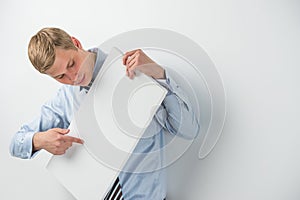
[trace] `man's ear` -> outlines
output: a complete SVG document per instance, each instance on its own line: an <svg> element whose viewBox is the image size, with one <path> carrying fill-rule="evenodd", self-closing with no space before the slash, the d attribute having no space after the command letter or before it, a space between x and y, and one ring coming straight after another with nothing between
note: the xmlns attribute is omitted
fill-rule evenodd
<svg viewBox="0 0 300 200"><path fill-rule="evenodd" d="M76 38L72 36L71 38L75 46L79 48L80 49L82 49L82 46L79 40Z"/></svg>

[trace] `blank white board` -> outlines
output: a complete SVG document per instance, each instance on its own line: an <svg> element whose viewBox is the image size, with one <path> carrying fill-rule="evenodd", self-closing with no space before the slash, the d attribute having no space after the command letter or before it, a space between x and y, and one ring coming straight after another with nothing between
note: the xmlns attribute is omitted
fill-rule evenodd
<svg viewBox="0 0 300 200"><path fill-rule="evenodd" d="M133 80L129 79L125 74L125 68L122 64L122 55L118 49L112 48L93 84L70 125L70 135L80 137L85 141L84 145L80 145L76 144L67 151L65 155L52 157L47 165L47 169L58 179L63 186L73 194L76 199L83 200L90 199L88 200L101 199L106 195L114 181L125 164L142 134L149 124L155 113L165 97L167 90L151 78L137 71L136 76Z"/></svg>

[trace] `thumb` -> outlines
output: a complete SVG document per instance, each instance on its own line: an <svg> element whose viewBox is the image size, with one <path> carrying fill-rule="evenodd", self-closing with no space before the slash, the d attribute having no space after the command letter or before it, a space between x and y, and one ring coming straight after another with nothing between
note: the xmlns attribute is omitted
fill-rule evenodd
<svg viewBox="0 0 300 200"><path fill-rule="evenodd" d="M59 133L64 135L69 133L71 131L69 129L55 128L54 127L54 131L55 131Z"/></svg>

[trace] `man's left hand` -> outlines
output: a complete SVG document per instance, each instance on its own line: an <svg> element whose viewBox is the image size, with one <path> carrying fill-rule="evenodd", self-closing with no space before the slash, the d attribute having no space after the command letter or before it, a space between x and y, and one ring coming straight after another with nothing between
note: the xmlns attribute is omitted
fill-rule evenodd
<svg viewBox="0 0 300 200"><path fill-rule="evenodd" d="M126 67L126 73L129 78L133 79L135 75L135 71L138 70L149 76L150 76L155 79L165 79L165 70L151 59L140 49L136 49L128 52L123 56L123 63Z"/></svg>

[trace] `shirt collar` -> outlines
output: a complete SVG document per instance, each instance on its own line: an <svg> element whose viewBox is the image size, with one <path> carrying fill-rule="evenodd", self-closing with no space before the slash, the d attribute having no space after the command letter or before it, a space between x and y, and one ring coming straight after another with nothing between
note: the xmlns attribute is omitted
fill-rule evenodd
<svg viewBox="0 0 300 200"><path fill-rule="evenodd" d="M90 83L89 82L88 86L80 86L80 92L83 88L84 89L88 91L89 90L91 86L98 74L107 56L108 55L103 52L103 51L98 48L92 48L87 51L91 52L96 53L96 60L93 73L92 79Z"/></svg>

